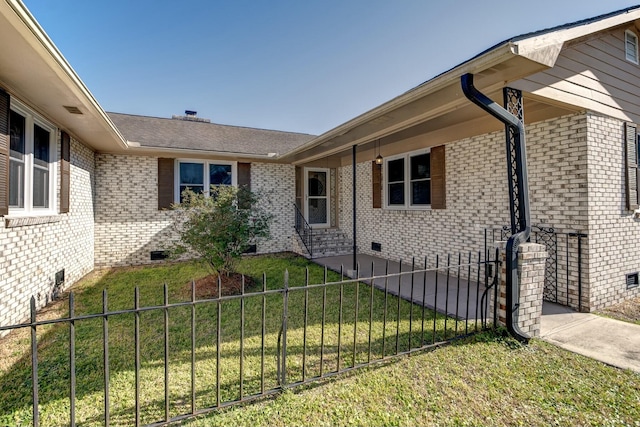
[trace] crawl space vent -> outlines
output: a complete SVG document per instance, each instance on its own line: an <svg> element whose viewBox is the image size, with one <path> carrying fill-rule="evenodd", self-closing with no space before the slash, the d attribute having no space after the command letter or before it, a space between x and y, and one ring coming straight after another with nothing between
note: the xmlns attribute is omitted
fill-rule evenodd
<svg viewBox="0 0 640 427"><path fill-rule="evenodd" d="M162 260L167 259L169 255L168 254L166 251L151 251L150 254L150 259L153 260Z"/></svg>

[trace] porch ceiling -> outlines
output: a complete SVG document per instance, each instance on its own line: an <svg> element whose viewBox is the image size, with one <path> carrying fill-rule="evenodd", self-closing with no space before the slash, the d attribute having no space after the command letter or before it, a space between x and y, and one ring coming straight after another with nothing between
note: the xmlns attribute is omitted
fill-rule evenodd
<svg viewBox="0 0 640 427"><path fill-rule="evenodd" d="M465 98L460 85L460 76L470 71L475 74L476 87L502 105L502 90L508 83L548 67L520 56L512 56L507 53L495 63L483 68L471 62L433 79L418 88L399 97L409 97L414 92L420 92L409 101L390 108L383 108L394 100L354 120L315 139L309 147L286 156L295 164L304 164L328 158L337 160L350 153L351 146L357 144L359 152L371 150L379 140L383 150L388 152L390 145L403 141L400 147L404 151L443 144L465 138L503 129L505 125L489 116ZM525 123L535 122L577 111L576 107L537 97L532 97L525 93ZM367 115L367 120L358 120Z"/></svg>
<svg viewBox="0 0 640 427"><path fill-rule="evenodd" d="M473 136L504 129L504 124L492 118L472 104L457 109L455 113L441 116L422 122L404 130L396 132L381 139L381 144L389 144L413 138L419 136L426 136L428 146L435 146ZM552 105L528 98L525 93L524 104L525 123L532 123L576 111L569 106L563 107ZM491 93L491 98L502 105L499 100L502 96L502 91Z"/></svg>

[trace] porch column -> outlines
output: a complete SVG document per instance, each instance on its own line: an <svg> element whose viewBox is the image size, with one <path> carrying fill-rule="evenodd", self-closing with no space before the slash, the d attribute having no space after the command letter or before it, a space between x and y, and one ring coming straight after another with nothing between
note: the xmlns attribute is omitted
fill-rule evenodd
<svg viewBox="0 0 640 427"><path fill-rule="evenodd" d="M518 325L522 331L533 337L538 337L540 333L540 326L542 311L547 253L544 245L533 243L525 243L520 245L517 258L518 270L519 299L513 303L518 311ZM500 250L501 268L498 293L497 323L505 326L507 317L505 312L508 308L506 303L507 279L508 272L506 268L506 241L496 243ZM493 313L493 306L488 313Z"/></svg>
<svg viewBox="0 0 640 427"><path fill-rule="evenodd" d="M353 270L355 271L357 268L357 228L356 226L357 218L356 199L357 201L356 192L356 152L357 146L353 144L352 149L352 211L353 225L352 223L353 231Z"/></svg>

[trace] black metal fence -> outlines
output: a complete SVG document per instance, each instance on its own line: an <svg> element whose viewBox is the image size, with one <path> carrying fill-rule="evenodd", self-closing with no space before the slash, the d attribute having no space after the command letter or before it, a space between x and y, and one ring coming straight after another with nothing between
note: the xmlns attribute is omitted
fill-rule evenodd
<svg viewBox="0 0 640 427"><path fill-rule="evenodd" d="M326 267L322 283L311 285L308 268L303 283L290 283L288 271L284 274L282 287L269 289L265 275L261 282L246 290L243 279L242 291L236 295L224 295L219 282L216 297L197 300L195 282L188 301L170 302L168 288L164 285L163 304L141 307L139 288L133 291L131 308L110 310L107 290L102 292L102 312L78 315L74 294L69 295L68 317L38 321L34 298L31 303L31 319L27 323L0 327L0 331L30 329L30 334L30 376L6 380L31 403L31 417L22 419L20 424L42 424L150 425L165 425L260 397L395 357L425 350L476 332L486 327L496 317L486 312L496 294L497 252L495 258L471 257L424 260L423 268L400 266L396 273L387 261L383 275L348 278L341 273L339 281L329 281ZM68 407L68 418L47 420L53 400ZM62 346L69 351L67 357L50 351L46 345ZM94 382L79 393L77 384ZM44 328L49 329L45 337L40 331Z"/></svg>
<svg viewBox="0 0 640 427"><path fill-rule="evenodd" d="M584 243L589 235L579 232L558 232L552 227L532 226L530 242L544 244L548 254L545 269L545 283L543 296L544 300L571 307L581 311L583 306L583 259L584 255L583 250ZM496 241L501 240L507 240L511 234L510 227L504 226L502 228L486 229L484 239L485 249Z"/></svg>

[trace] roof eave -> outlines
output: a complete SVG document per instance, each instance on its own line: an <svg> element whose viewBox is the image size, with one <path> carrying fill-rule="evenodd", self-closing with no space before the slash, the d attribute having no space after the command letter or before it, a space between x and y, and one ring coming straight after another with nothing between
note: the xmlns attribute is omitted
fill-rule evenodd
<svg viewBox="0 0 640 427"><path fill-rule="evenodd" d="M205 158L236 159L240 159L270 161L274 161L278 159L278 153L272 153L263 154L259 153L249 153L225 151L204 150L192 149L157 147L143 145L137 142L131 141L127 141L129 149L126 154L135 155L150 155L180 158L186 158L190 157ZM122 152L115 150L112 154L122 154Z"/></svg>
<svg viewBox="0 0 640 427"><path fill-rule="evenodd" d="M527 70L520 77L516 69L512 78L505 78L503 84L524 77L527 72L531 74L554 66L565 43L598 32L602 31L640 19L640 8L631 8L602 18L575 25L525 35L509 40L497 45L469 60L407 92L321 135L282 156L297 164L317 159L321 155L318 151L318 146L331 147L324 151L324 155L330 155L345 150L348 146L361 144L383 136L387 133L396 131L402 127L378 129L369 133L363 130L365 124L382 118L391 112L422 98L428 97L446 86L459 85L460 76L467 73L478 74L499 64L518 58L521 64L524 59L527 64ZM340 137L360 127L358 136L340 144L334 144ZM456 110L452 102L448 107L436 113L443 114ZM488 89L494 89L501 84L494 81ZM427 116L423 114L420 120L425 120ZM403 126L410 126L407 121ZM310 154L305 157L305 151Z"/></svg>
<svg viewBox="0 0 640 427"><path fill-rule="evenodd" d="M52 102L39 102L38 95L29 89L24 80L17 84L6 83L9 90L33 104L32 107L36 108L52 120L63 126L69 126L71 133L87 144L97 149L110 146L115 148L124 149L128 147L125 139L74 70L23 3L19 0L4 0L4 2L14 13L2 13L6 19L13 24L15 37L21 37L31 49L31 58L40 58L45 64L42 70L30 70L32 78L46 75L48 79L56 79L55 85L66 88L68 92L67 96L73 96L81 105L84 117L70 117L64 114L63 106ZM101 129L99 142L93 141L89 127ZM86 124L87 120L95 120L99 123ZM73 124L78 124L81 120L85 122L78 125L75 131Z"/></svg>
<svg viewBox="0 0 640 427"><path fill-rule="evenodd" d="M458 84L459 77L466 73L477 73L501 63L517 55L517 46L511 42L507 42L442 74L363 114L319 136L297 148L282 155L281 158L291 158L305 151L318 146L344 134L357 127L381 117L418 99L423 98L451 84Z"/></svg>

